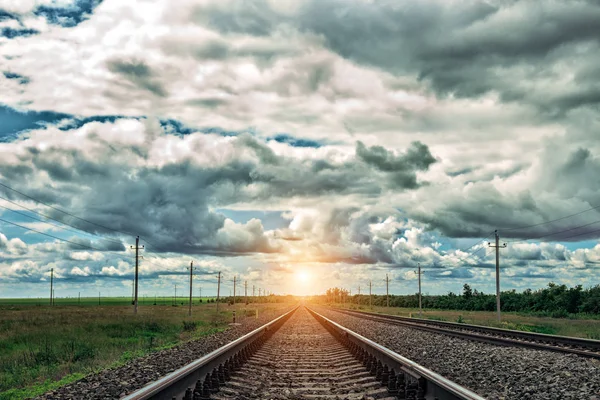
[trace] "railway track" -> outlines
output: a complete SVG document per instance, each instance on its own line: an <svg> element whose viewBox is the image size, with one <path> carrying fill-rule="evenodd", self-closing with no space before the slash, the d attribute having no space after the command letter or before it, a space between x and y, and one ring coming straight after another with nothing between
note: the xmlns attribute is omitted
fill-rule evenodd
<svg viewBox="0 0 600 400"><path fill-rule="evenodd" d="M600 341L595 340L535 333L474 325L454 323L443 321L429 320L351 310L346 310L335 308L329 309L349 315L380 322L395 324L440 334L504 346L516 346L572 354L589 358L600 359Z"/></svg>
<svg viewBox="0 0 600 400"><path fill-rule="evenodd" d="M218 399L344 399L469 400L484 400L480 396L405 358L345 328L304 306L299 306L266 325L127 396L122 400L169 399L197 400Z"/></svg>

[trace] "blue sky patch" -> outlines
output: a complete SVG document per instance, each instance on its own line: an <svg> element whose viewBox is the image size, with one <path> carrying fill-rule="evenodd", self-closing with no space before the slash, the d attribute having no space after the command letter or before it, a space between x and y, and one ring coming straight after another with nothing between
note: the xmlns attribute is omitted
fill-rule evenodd
<svg viewBox="0 0 600 400"><path fill-rule="evenodd" d="M197 131L197 129L191 127L179 121L171 119L161 119L160 124L164 131L169 134L180 135L187 135Z"/></svg>
<svg viewBox="0 0 600 400"><path fill-rule="evenodd" d="M47 19L48 23L58 25L65 27L73 27L88 19L95 9L103 0L76 0L71 6L65 7L39 6L34 12L35 15L42 16Z"/></svg>
<svg viewBox="0 0 600 400"><path fill-rule="evenodd" d="M201 132L208 134L217 134L221 136L237 136L243 133L249 133L253 135L256 133L254 129L250 128L246 130L239 131L231 130L227 130L222 128L216 127L204 127L206 128L201 128L197 130Z"/></svg>
<svg viewBox="0 0 600 400"><path fill-rule="evenodd" d="M294 137L288 134L282 133L275 136L267 139L270 140L274 140L280 143L285 143L291 146L296 147L303 147L318 148L324 146L321 142L313 140Z"/></svg>
<svg viewBox="0 0 600 400"><path fill-rule="evenodd" d="M60 113L49 111L40 111L42 112L32 111L22 112L10 107L4 105L0 105L0 142L5 142L14 139L15 135L20 132L32 129L38 129L46 124L56 123L63 119L73 117L67 114Z"/></svg>
<svg viewBox="0 0 600 400"><path fill-rule="evenodd" d="M4 10L0 9L0 21L14 19L18 19L16 16Z"/></svg>
<svg viewBox="0 0 600 400"><path fill-rule="evenodd" d="M5 37L12 39L16 37L30 36L32 35L39 34L40 32L34 29L24 28L20 29L16 29L8 27L5 27L0 30L0 36Z"/></svg>
<svg viewBox="0 0 600 400"><path fill-rule="evenodd" d="M20 84L26 84L30 82L29 78L19 74L7 71L3 71L3 75L8 79L14 80L18 80Z"/></svg>
<svg viewBox="0 0 600 400"><path fill-rule="evenodd" d="M260 219L265 230L273 230L288 227L290 221L282 217L281 215L283 211L272 211L250 210L217 209L216 211L238 223L244 224L254 218Z"/></svg>
<svg viewBox="0 0 600 400"><path fill-rule="evenodd" d="M123 118L132 119L140 119L136 117L129 117L114 115L108 115L106 116L78 117L70 116L68 121L63 121L59 129L64 131L73 129L77 129L88 123L93 122L97 122L104 123L108 122L112 123L119 119L125 119Z"/></svg>

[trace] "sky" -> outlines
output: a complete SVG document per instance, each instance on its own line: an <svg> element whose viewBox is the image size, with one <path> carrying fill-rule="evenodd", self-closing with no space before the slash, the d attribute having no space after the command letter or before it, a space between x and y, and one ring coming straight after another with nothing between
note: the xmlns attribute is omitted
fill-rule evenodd
<svg viewBox="0 0 600 400"><path fill-rule="evenodd" d="M499 233L502 290L540 288L551 282L589 287L600 283L600 5L597 1L307 0L177 0L132 1L110 0L0 0L0 297L47 297L53 268L56 296L131 295L136 236L140 236L140 295L170 295L187 287L190 262L194 264L194 284L205 295L216 294L216 273L223 272L222 294L228 295L234 280L275 293L316 294L335 286L365 293L371 280L374 293L385 293L385 276L390 276L390 293L407 294L417 292L416 266L422 266L423 293L460 292L464 283L489 294L495 291L494 230Z"/></svg>

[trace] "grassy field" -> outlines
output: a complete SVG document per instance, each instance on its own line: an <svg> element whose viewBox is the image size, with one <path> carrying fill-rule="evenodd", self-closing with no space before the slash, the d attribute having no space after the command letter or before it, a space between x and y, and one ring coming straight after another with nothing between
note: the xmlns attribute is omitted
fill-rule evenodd
<svg viewBox="0 0 600 400"><path fill-rule="evenodd" d="M55 306L79 305L80 306L126 306L132 304L131 297L100 297L81 297L80 299L76 298L55 298L54 301ZM145 305L170 305L176 304L180 305L187 305L189 300L187 297L177 297L177 300L172 296L168 297L140 297L138 301L140 306ZM9 306L26 305L45 306L49 306L49 299L47 298L18 298L14 299L0 298L0 307ZM202 298L203 303L209 300L214 298ZM194 298L194 303L198 303L198 299Z"/></svg>
<svg viewBox="0 0 600 400"><path fill-rule="evenodd" d="M579 337L600 340L600 318L591 318L587 315L574 315L569 318L560 318L540 317L523 313L502 313L502 322L498 324L495 312L476 311L434 310L423 310L423 318L445 321L496 327L516 330L575 337ZM374 306L371 310L368 306L359 306L359 310L396 315L418 317L419 309L389 307L391 308ZM345 308L357 309L357 305L344 305ZM339 303L337 307L343 307Z"/></svg>
<svg viewBox="0 0 600 400"><path fill-rule="evenodd" d="M192 318L187 316L187 304L172 306L170 297L165 299L167 306L158 301L156 306L153 298L145 304L140 301L139 315L133 316L130 298L111 298L101 299L101 307L91 299L82 299L79 306L67 301L72 299L57 299L56 306L38 305L38 299L0 300L0 400L22 399L37 395L61 385L74 381L93 371L123 363L130 359L192 339L225 329L232 318L233 307L223 303L219 305L221 313L216 314L216 303L194 303ZM253 315L256 308L263 310L278 306L270 304L252 304L246 307L240 304L236 306L239 315Z"/></svg>

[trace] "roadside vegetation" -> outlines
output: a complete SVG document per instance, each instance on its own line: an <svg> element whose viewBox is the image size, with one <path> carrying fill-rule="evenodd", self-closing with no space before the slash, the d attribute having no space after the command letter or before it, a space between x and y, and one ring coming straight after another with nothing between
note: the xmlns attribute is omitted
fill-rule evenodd
<svg viewBox="0 0 600 400"><path fill-rule="evenodd" d="M181 342L202 337L225 329L232 320L233 307L227 304L228 299L223 299L219 314L216 313L216 304L212 301L194 304L192 318L187 315L187 302L169 303L165 305L148 301L146 306L141 301L138 316L133 316L130 301L116 298L101 299L105 305L97 306L98 299L80 299L80 305L73 305L73 299L58 299L53 307L45 301L43 306L37 299L3 299L0 303L0 400L29 398L81 378L90 373L107 367L116 366L154 351L171 347ZM236 305L238 319L253 316L257 308L264 309L269 305Z"/></svg>

